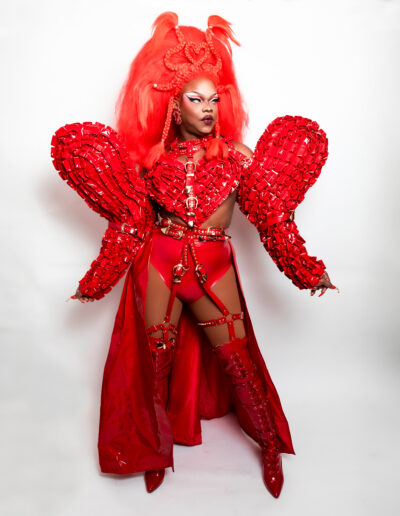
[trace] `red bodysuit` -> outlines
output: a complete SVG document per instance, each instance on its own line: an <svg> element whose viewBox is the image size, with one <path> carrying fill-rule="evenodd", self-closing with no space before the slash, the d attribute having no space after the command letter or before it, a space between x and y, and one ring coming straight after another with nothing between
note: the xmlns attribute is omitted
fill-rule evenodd
<svg viewBox="0 0 400 516"><path fill-rule="evenodd" d="M316 123L303 117L279 117L268 127L259 141L252 159L247 160L230 145L228 159L200 160L197 165L193 184L196 202L185 192L185 166L173 156L164 155L144 179L138 177L126 151L113 130L100 124L72 124L59 129L53 139L52 155L56 169L90 206L110 221L103 240L100 254L79 284L82 294L98 299L104 296L129 267L115 323L103 378L98 448L102 472L124 474L165 468L173 465L173 443L192 445L201 443L201 419L219 417L234 409L243 429L256 440L254 429L245 413L233 398L230 386L196 321L185 305L179 321L175 356L170 384L168 406L164 408L158 397L151 356L147 340L144 314L149 262L154 265L171 288L172 266L177 265L189 237L169 238L156 220L155 205L161 206L182 219L196 231L236 188L239 208L257 228L264 246L279 268L300 288L310 288L318 282L326 267L321 261L308 255L293 219L293 212L307 190L316 180L327 157L327 138ZM258 369L272 409L281 452L294 453L289 428L276 391L258 347L244 298L232 244L220 234L216 241L196 242L195 249L188 249L187 260L193 271L185 270L175 294L184 301L192 302L205 293L204 285L212 285L232 264L236 273L249 351ZM194 275L195 263L205 266ZM203 273L209 278L202 285L199 280ZM171 229L171 234L179 236L179 229ZM178 266L173 274L182 274Z"/></svg>
<svg viewBox="0 0 400 516"><path fill-rule="evenodd" d="M228 142L229 148L228 159L216 158L209 160L202 158L195 164L190 158L187 163L182 163L171 153L163 155L145 177L146 187L149 198L159 206L176 215L185 222L184 226L175 224L177 233L174 238L167 238L172 233L167 221L164 228L156 227L152 234L153 245L150 260L174 295L186 303L193 303L210 290L216 281L224 275L232 264L231 247L227 241L230 237L223 234L220 240L204 241L189 237L193 231L185 231L190 223L194 231L201 226L235 190L240 183L241 164L246 158L234 149L233 145ZM174 280L173 269L180 263L185 267L175 291L173 284ZM204 268L206 283L195 271L200 267ZM230 312L223 306L221 316ZM187 203L192 200L194 208Z"/></svg>

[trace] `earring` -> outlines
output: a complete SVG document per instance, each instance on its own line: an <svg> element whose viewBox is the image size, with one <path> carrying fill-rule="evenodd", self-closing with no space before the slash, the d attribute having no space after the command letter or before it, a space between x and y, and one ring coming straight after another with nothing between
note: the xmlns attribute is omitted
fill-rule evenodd
<svg viewBox="0 0 400 516"><path fill-rule="evenodd" d="M182 124L182 120L180 111L178 109L174 109L172 113L173 118L176 125L180 125Z"/></svg>

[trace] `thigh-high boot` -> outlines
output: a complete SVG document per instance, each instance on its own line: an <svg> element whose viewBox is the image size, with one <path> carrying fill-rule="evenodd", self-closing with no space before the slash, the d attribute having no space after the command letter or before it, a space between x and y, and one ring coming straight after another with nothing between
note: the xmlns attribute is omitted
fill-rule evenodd
<svg viewBox="0 0 400 516"><path fill-rule="evenodd" d="M219 358L225 372L230 378L237 398L248 415L256 431L257 439L262 451L263 471L263 477L265 485L272 495L277 498L280 493L283 483L282 463L280 453L280 449L269 400L261 383L258 371L249 353L247 345L247 337L233 338L231 341L212 348Z"/></svg>
<svg viewBox="0 0 400 516"><path fill-rule="evenodd" d="M169 383L173 360L175 340L172 338L168 340L148 335L148 338L152 354L154 370L156 377L158 394L164 407L166 407L168 397ZM145 471L145 478L146 488L148 492L152 492L159 487L163 480L165 475L165 468L158 470ZM170 323L167 330L176 334L176 328ZM153 332L155 327L147 328L148 334Z"/></svg>

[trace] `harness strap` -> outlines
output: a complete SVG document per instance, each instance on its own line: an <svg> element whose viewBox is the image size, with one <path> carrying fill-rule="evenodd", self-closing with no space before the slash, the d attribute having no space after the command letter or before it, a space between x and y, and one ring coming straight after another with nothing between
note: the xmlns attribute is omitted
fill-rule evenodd
<svg viewBox="0 0 400 516"><path fill-rule="evenodd" d="M234 330L234 326L233 324L235 320L244 320L244 315L243 311L238 313L232 313L230 320L225 316L216 319L212 319L207 321L198 322L198 326L210 327L223 324L228 324L228 329L230 340L232 340L237 337Z"/></svg>
<svg viewBox="0 0 400 516"><path fill-rule="evenodd" d="M210 288L205 267L198 260L193 240L197 237L200 241L204 236L204 230L197 233L196 229L190 233L186 227L169 220L163 219L161 224L169 230L163 232L164 234L176 239L187 239L182 249L181 261L173 267L173 277L170 295L165 317L163 322L157 325L152 326L148 331L162 330L164 341L167 341L169 329L173 326L170 321L173 304L175 299L178 285L182 281L182 277L189 268L188 255L190 250L195 266L195 272L201 287L215 304L222 313L224 317L198 322L198 325L210 327L216 325L227 324L230 340L236 338L234 326L234 321L243 319L244 315L243 312L232 314L219 297ZM206 235L212 238L225 238L222 234L216 235L217 231L212 235ZM179 229L176 234L171 231ZM212 228L218 230L222 228Z"/></svg>
<svg viewBox="0 0 400 516"><path fill-rule="evenodd" d="M149 339L151 346L152 350L161 348L165 349L173 347L175 343L175 335L177 335L177 327L173 324L169 322L164 319L163 323L156 324L146 328L146 333ZM150 334L160 330L162 333L162 337L155 337L150 335ZM169 333L172 333L173 337L170 338Z"/></svg>

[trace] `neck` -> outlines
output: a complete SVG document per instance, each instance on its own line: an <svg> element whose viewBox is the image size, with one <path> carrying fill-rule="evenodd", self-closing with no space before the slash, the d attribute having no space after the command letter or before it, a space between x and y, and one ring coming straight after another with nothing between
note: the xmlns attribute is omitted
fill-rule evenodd
<svg viewBox="0 0 400 516"><path fill-rule="evenodd" d="M199 138L197 138L180 141L177 139L171 143L171 152L182 155L189 154L193 155L193 153L201 149L205 148L208 142L214 137L210 134Z"/></svg>
<svg viewBox="0 0 400 516"><path fill-rule="evenodd" d="M188 134L182 135L181 133L176 139L176 140L179 144L187 142L207 140L214 136L212 135L214 134L202 135Z"/></svg>
<svg viewBox="0 0 400 516"><path fill-rule="evenodd" d="M185 126L187 125L182 124L178 127L178 138L179 142L186 141L196 140L207 136L209 135L205 134L199 133L195 130L192 132L194 128L189 127L189 128ZM214 133L214 129L212 132Z"/></svg>

